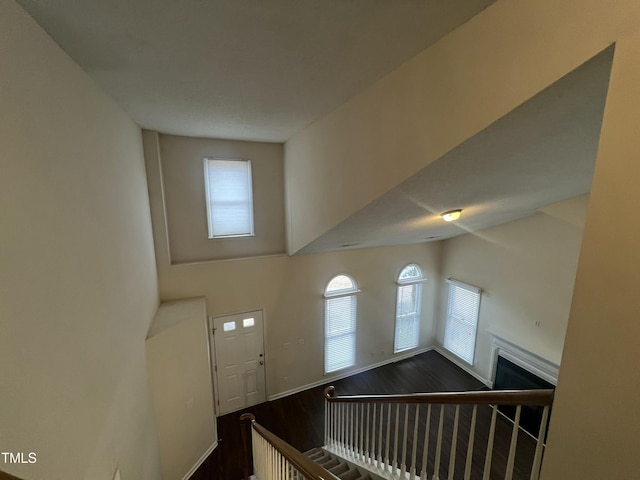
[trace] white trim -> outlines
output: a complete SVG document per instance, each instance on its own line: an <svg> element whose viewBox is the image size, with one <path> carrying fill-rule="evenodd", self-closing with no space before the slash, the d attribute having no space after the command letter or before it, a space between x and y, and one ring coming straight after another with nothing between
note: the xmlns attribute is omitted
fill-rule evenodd
<svg viewBox="0 0 640 480"><path fill-rule="evenodd" d="M420 328L422 317L422 302L423 292L422 283L426 280L423 278L419 281L403 283L397 283L396 292L396 298L394 320L394 330L393 353L395 354L407 351L416 348L419 344ZM418 290L416 297L415 310L417 320L416 345L407 348L397 349L398 331L399 320L398 311L400 288L405 287L412 287L415 286Z"/></svg>
<svg viewBox="0 0 640 480"><path fill-rule="evenodd" d="M205 452L200 458L181 480L189 480L190 478L202 464L218 445L218 441L216 440Z"/></svg>
<svg viewBox="0 0 640 480"><path fill-rule="evenodd" d="M453 354L441 346L435 346L434 348L436 352L437 352L463 370L481 382L486 386L491 387L491 382L483 377L478 373L471 369L469 365L454 354Z"/></svg>
<svg viewBox="0 0 640 480"><path fill-rule="evenodd" d="M427 278L423 274L422 267L415 263L411 263L404 266L401 270L397 277L396 283L399 285L405 285L423 283L427 281ZM407 279L401 280L400 277L405 269L414 265L420 273L420 277L410 277Z"/></svg>
<svg viewBox="0 0 640 480"><path fill-rule="evenodd" d="M534 353L529 351L506 339L490 331L488 331L492 338L491 377L490 385L492 389L495 381L495 377L498 358L500 356L508 360L541 378L557 386L559 370L558 365Z"/></svg>
<svg viewBox="0 0 640 480"><path fill-rule="evenodd" d="M255 237L255 231L254 213L253 202L252 160L247 159L221 158L217 157L203 157L205 187L206 209L207 217L208 235L208 239L218 239L242 237ZM249 224L249 232L238 233L223 235L215 235L213 229L214 225L213 220L213 211L211 208L211 188L209 176L209 169L212 168L212 162L237 162L246 164L246 171L248 186L248 202Z"/></svg>
<svg viewBox="0 0 640 480"><path fill-rule="evenodd" d="M480 294L481 294L483 290L479 287L456 280L452 278L446 278L446 283L452 284L464 289Z"/></svg>
<svg viewBox="0 0 640 480"><path fill-rule="evenodd" d="M419 354L425 353L434 349L433 345L419 349L415 349L401 354L395 354L392 358L370 365L353 370L348 371L338 375L334 375L330 377L326 377L318 381L299 387L279 393L269 396L268 399L270 401L274 400L305 391L305 390L316 387L370 370L382 366L409 358Z"/></svg>
<svg viewBox="0 0 640 480"><path fill-rule="evenodd" d="M399 286L403 286L417 284L422 284L427 282L429 278L422 277L422 278L403 281L402 282L397 280L396 283Z"/></svg>
<svg viewBox="0 0 640 480"><path fill-rule="evenodd" d="M347 297L349 296L356 295L361 292L361 290L356 288L356 289L346 291L348 290L340 291L344 293L330 294L324 294L323 297L324 300L328 300L330 299Z"/></svg>
<svg viewBox="0 0 640 480"><path fill-rule="evenodd" d="M288 257L287 253L279 253L277 254L260 255L241 257L237 257L218 259L207 260L197 261L191 261L171 263L169 266L172 269L176 268L193 266L204 265L214 263L248 260L267 259L271 258L284 257Z"/></svg>
<svg viewBox="0 0 640 480"><path fill-rule="evenodd" d="M266 308L262 307L249 310L237 311L231 313L208 315L208 332L210 343L212 356L210 365L214 381L213 387L214 413L214 417L225 415L233 412L227 412L221 415L220 408L220 401L218 384L217 365L217 359L215 347L214 321L219 318L230 316L247 314L258 311L262 313L263 335L262 342L263 350L264 372L265 398L264 402L268 400L267 391L268 391L267 376L267 371L268 365L267 358L267 321Z"/></svg>

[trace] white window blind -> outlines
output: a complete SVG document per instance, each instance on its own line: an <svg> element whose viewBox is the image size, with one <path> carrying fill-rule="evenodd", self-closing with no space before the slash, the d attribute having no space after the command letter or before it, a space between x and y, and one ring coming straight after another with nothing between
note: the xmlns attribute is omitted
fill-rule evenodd
<svg viewBox="0 0 640 480"><path fill-rule="evenodd" d="M417 347L419 343L419 335L421 304L421 282L424 280L420 269L417 265L408 265L401 272L398 279L395 332L394 347L394 353Z"/></svg>
<svg viewBox="0 0 640 480"><path fill-rule="evenodd" d="M251 162L247 160L234 160L212 159L204 158L205 180L209 238L240 236L249 236L254 235L251 167Z"/></svg>
<svg viewBox="0 0 640 480"><path fill-rule="evenodd" d="M444 347L468 363L473 365L480 303L481 289L452 279L448 279L449 289L447 312L445 327Z"/></svg>
<svg viewBox="0 0 640 480"><path fill-rule="evenodd" d="M344 274L334 277L325 290L325 373L331 372L355 365L356 316L357 306L356 294L358 290L354 280Z"/></svg>

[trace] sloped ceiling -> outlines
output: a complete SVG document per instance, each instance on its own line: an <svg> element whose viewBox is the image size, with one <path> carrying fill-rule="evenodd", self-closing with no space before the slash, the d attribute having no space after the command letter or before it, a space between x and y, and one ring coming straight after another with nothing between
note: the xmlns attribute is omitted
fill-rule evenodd
<svg viewBox="0 0 640 480"><path fill-rule="evenodd" d="M478 134L451 151L302 249L298 253L312 253L339 249L401 244L440 240L504 223L531 215L547 205L590 192L613 53L610 48L555 83ZM444 222L440 216L442 212L459 208L463 210L461 220L450 223Z"/></svg>
<svg viewBox="0 0 640 480"><path fill-rule="evenodd" d="M481 11L496 0L73 0L17 0L23 7L82 68L144 128L179 135L282 142L324 114L329 112Z"/></svg>
<svg viewBox="0 0 640 480"><path fill-rule="evenodd" d="M93 0L17 0L52 37L143 128L179 135L281 142L334 109L496 1L492 0ZM302 253L439 240L531 215L544 206L590 191L612 55L612 48L570 74L303 248ZM463 218L453 224L444 223L438 214L454 208L463 208Z"/></svg>

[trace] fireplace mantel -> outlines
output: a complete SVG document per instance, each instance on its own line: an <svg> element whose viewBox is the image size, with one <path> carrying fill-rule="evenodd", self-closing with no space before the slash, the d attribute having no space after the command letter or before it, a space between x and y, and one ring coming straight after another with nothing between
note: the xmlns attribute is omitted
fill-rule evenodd
<svg viewBox="0 0 640 480"><path fill-rule="evenodd" d="M496 369L498 357L501 356L530 372L554 385L557 385L559 366L523 348L495 333L488 331L492 338L492 354L490 383L492 388L495 381Z"/></svg>

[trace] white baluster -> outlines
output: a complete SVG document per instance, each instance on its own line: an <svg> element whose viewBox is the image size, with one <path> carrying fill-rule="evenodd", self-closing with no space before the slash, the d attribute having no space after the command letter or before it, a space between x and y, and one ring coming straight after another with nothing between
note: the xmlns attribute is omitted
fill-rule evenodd
<svg viewBox="0 0 640 480"><path fill-rule="evenodd" d="M324 421L324 445L328 445L329 443L329 403L325 398L325 402L324 408L325 412Z"/></svg>
<svg viewBox="0 0 640 480"><path fill-rule="evenodd" d="M354 405L355 424L355 428L354 451L355 456L358 460L360 458L359 441L358 442L359 436L359 406L356 402Z"/></svg>
<svg viewBox="0 0 640 480"><path fill-rule="evenodd" d="M379 469L382 464L383 466L382 459L382 423L384 415L384 406L381 402L380 407L380 420L378 421L379 425L378 432L378 467Z"/></svg>
<svg viewBox="0 0 640 480"><path fill-rule="evenodd" d="M374 403L373 407L372 426L371 449L370 455L371 459L370 464L375 466L376 460L376 442L375 444L376 436L376 416L377 404ZM380 407L380 417L382 413L382 404Z"/></svg>
<svg viewBox="0 0 640 480"><path fill-rule="evenodd" d="M427 480L428 477L427 472L428 450L429 444L430 424L431 416L431 404L428 404L427 410L425 430L423 446L422 466L420 478L422 480Z"/></svg>
<svg viewBox="0 0 640 480"><path fill-rule="evenodd" d="M464 480L470 480L471 474L472 461L475 432L477 412L477 405L474 405L473 408L472 417L470 427L470 431L469 436L467 453L465 467Z"/></svg>
<svg viewBox="0 0 640 480"><path fill-rule="evenodd" d="M342 406L342 411L343 417L342 421L343 427L343 451L346 453L348 450L348 408L348 404L344 403Z"/></svg>
<svg viewBox="0 0 640 480"><path fill-rule="evenodd" d="M283 460L284 460L282 455L278 453L277 460L277 468L276 477L278 480L282 480L283 476Z"/></svg>
<svg viewBox="0 0 640 480"><path fill-rule="evenodd" d="M452 435L452 442L451 446L449 466L448 479L453 480L454 475L457 444L459 418L460 405L456 405L453 430Z"/></svg>
<svg viewBox="0 0 640 480"><path fill-rule="evenodd" d="M420 405L416 403L415 411L414 426L414 430L412 446L412 453L411 462L410 479L415 480L417 474L416 465L417 447L418 435L419 419Z"/></svg>
<svg viewBox="0 0 640 480"><path fill-rule="evenodd" d="M393 460L392 469L391 473L395 475L395 472L398 466L398 460L397 455L398 451L399 421L399 408L400 408L399 404L396 404L395 413L396 413L395 418L395 426L394 441Z"/></svg>
<svg viewBox="0 0 640 480"><path fill-rule="evenodd" d="M336 446L337 440L336 442L337 428L337 405L333 403L330 403L331 411L331 419L332 423L331 432L331 437L332 445Z"/></svg>
<svg viewBox="0 0 640 480"><path fill-rule="evenodd" d="M338 451L341 451L343 438L342 434L343 430L343 408L344 404L340 403L336 404L337 410L337 447Z"/></svg>
<svg viewBox="0 0 640 480"><path fill-rule="evenodd" d="M349 453L353 450L351 440L351 423L353 420L353 416L351 413L351 408L354 406L348 402L345 406L346 407L347 417L347 435L346 440L347 452Z"/></svg>
<svg viewBox="0 0 640 480"><path fill-rule="evenodd" d="M389 440L391 432L391 404L389 404L387 408L387 431L386 440L387 438L384 459L382 465L386 471L389 462ZM382 435L380 438L380 448L382 448Z"/></svg>
<svg viewBox="0 0 640 480"><path fill-rule="evenodd" d="M497 405L493 405L493 410L490 427L489 436L487 444L487 449L484 468L483 480L489 480L490 476L491 465L494 439L495 435L495 429L497 409Z"/></svg>
<svg viewBox="0 0 640 480"><path fill-rule="evenodd" d="M519 425L521 413L521 405L518 405L516 409L515 419L512 434L510 447L506 469L505 480L511 480L513 476L513 472L515 461L515 456L516 452L518 435L519 431Z"/></svg>
<svg viewBox="0 0 640 480"><path fill-rule="evenodd" d="M371 453L369 449L369 444L370 436L369 438L370 426L370 403L367 403L366 410L366 421L365 444L365 461L370 462L371 457ZM375 409L375 404L374 407Z"/></svg>
<svg viewBox="0 0 640 480"><path fill-rule="evenodd" d="M266 450L266 456L265 475L267 479L270 473L271 457L271 449L269 445L267 443Z"/></svg>
<svg viewBox="0 0 640 480"><path fill-rule="evenodd" d="M392 408L391 404L388 404L387 414L387 418L386 441L386 447L385 462L384 461L385 468L385 472L391 464L390 459L390 436L391 408Z"/></svg>
<svg viewBox="0 0 640 480"><path fill-rule="evenodd" d="M549 406L545 406L544 408L538 437L530 479L533 480L538 480L540 472L542 457L547 426L549 413Z"/></svg>
<svg viewBox="0 0 640 480"><path fill-rule="evenodd" d="M400 464L401 473L403 476L407 469L406 462L406 456L408 433L408 414L409 404L405 404L404 426L403 431L403 439L402 456ZM400 405L398 403L398 410Z"/></svg>
<svg viewBox="0 0 640 480"><path fill-rule="evenodd" d="M352 456L355 452L354 431L354 404L349 404L349 449Z"/></svg>
<svg viewBox="0 0 640 480"><path fill-rule="evenodd" d="M364 419L365 405L361 404L359 408L360 414L360 421L359 440L360 438L359 444L360 458L364 460L365 459L364 440L364 434L365 430L364 423Z"/></svg>
<svg viewBox="0 0 640 480"><path fill-rule="evenodd" d="M342 438L341 443L343 452L346 452L347 448L347 426L348 422L347 415L347 403L342 403L341 406L341 413L342 417L341 422Z"/></svg>
<svg viewBox="0 0 640 480"><path fill-rule="evenodd" d="M443 425L444 417L444 409L445 405L440 405L440 414L438 430L436 449L435 463L434 468L434 473L433 480L439 480L439 473L441 456L442 442Z"/></svg>

